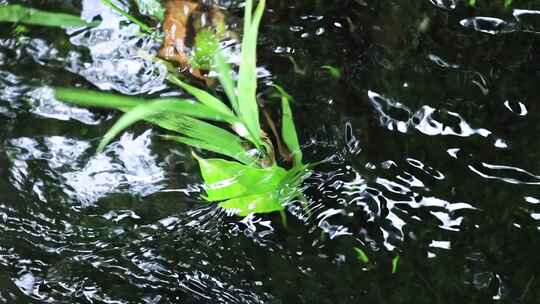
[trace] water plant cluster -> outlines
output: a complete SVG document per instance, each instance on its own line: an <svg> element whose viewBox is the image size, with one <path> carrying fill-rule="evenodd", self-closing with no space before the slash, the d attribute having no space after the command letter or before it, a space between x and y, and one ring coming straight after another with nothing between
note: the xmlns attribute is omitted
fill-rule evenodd
<svg viewBox="0 0 540 304"><path fill-rule="evenodd" d="M190 146L198 150L214 153L218 157L206 158L194 152L205 186L204 200L216 203L242 217L252 213L265 213L283 210L288 201L302 196L299 187L303 179L309 174L310 165L304 164L290 104L292 99L282 88L276 85L275 89L281 98L281 134L274 133L275 137L273 141L261 126L257 94L256 55L259 27L265 7L265 0L260 0L255 8L252 0L247 0L245 4L243 30L241 45L241 62L237 74L220 46L218 36L203 30L196 38L194 61L214 71L228 102L224 102L220 95L214 95L210 89L202 89L192 85L173 69L169 68L167 80L190 94L192 98L168 97L149 99L77 88L58 87L54 89L56 98L62 101L80 106L114 109L125 112L104 136L97 149L98 153L120 133L135 123L144 120L167 130L162 138ZM61 13L47 12L18 5L0 6L0 22L13 22L34 25L61 27L90 27L96 24L83 21L78 16ZM139 26L142 34L158 37L155 30L129 14L108 0L101 0L105 4ZM158 20L163 19L163 9L158 1L141 1L136 1L141 12L145 11ZM286 167L278 161L273 142L283 142L287 151L285 157L291 163ZM148 60L162 61L158 58L149 57Z"/></svg>

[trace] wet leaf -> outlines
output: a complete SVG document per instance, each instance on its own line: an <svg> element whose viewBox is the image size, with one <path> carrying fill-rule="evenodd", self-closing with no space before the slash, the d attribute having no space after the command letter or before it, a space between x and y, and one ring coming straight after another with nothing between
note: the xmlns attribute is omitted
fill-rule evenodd
<svg viewBox="0 0 540 304"><path fill-rule="evenodd" d="M221 112L226 115L234 116L233 112L219 99L207 92L201 89L195 87L181 80L177 77L171 74L168 76L168 80L177 85L192 95L200 102L216 110Z"/></svg>
<svg viewBox="0 0 540 304"><path fill-rule="evenodd" d="M283 210L284 208L277 191L272 192L259 194L248 195L241 197L228 200L218 204L223 208L236 211L236 215L242 216L246 216L251 213L268 213Z"/></svg>
<svg viewBox="0 0 540 304"><path fill-rule="evenodd" d="M102 151L107 144L122 131L136 122L142 120L150 120L161 126L165 121L160 120L167 115L183 121L189 116L196 118L220 121L228 121L230 118L222 114L203 104L194 103L186 100L175 98L163 98L156 101L141 104L129 110L112 126L104 136L98 148L98 152ZM179 124L179 127L174 130L180 133L185 133L187 128L193 128L193 126L185 126L184 128L180 127L187 124Z"/></svg>
<svg viewBox="0 0 540 304"><path fill-rule="evenodd" d="M342 74L340 69L336 67L328 65L324 65L320 67L322 68L328 71L328 72L332 77L337 79L341 78Z"/></svg>
<svg viewBox="0 0 540 304"><path fill-rule="evenodd" d="M369 259L365 252L360 248L356 247L353 247L353 248L356 253L357 259L362 262L366 264L369 263Z"/></svg>
<svg viewBox="0 0 540 304"><path fill-rule="evenodd" d="M256 99L257 80L256 73L256 49L258 28L265 5L265 0L260 1L254 15L252 12L253 0L247 0L246 3L244 19L244 32L242 42L242 63L240 66L237 91L238 95L238 104L239 116L245 124L249 133L256 140L255 145L259 148L264 145L261 138L262 132L260 125L258 105Z"/></svg>
<svg viewBox="0 0 540 304"><path fill-rule="evenodd" d="M2 5L0 8L0 22L6 22L21 23L35 25L66 28L71 27L82 27L95 25L95 23L87 23L78 16L64 13L48 12L36 9L25 7L21 5Z"/></svg>
<svg viewBox="0 0 540 304"><path fill-rule="evenodd" d="M220 201L243 196L271 192L277 190L287 172L283 168L276 166L265 168L257 168L239 163L220 159L209 159L197 158L200 166L202 176L207 187L205 198L209 201Z"/></svg>
<svg viewBox="0 0 540 304"><path fill-rule="evenodd" d="M232 76L232 70L231 66L225 59L221 52L217 52L215 56L215 64L216 70L218 74L218 78L228 98L230 103L234 110L237 114L239 113L238 106L238 101L237 96L235 90L235 83Z"/></svg>
<svg viewBox="0 0 540 304"><path fill-rule="evenodd" d="M102 3L108 6L114 11L119 14L123 16L133 23L139 26L140 29L145 32L150 34L153 33L154 29L150 27L143 22L139 20L132 15L128 12L125 11L110 0L101 0Z"/></svg>
<svg viewBox="0 0 540 304"><path fill-rule="evenodd" d="M293 159L295 165L300 165L302 162L302 154L292 114L289 101L291 97L279 86L275 85L276 89L280 92L282 101L282 136L283 140L287 146L292 155Z"/></svg>
<svg viewBox="0 0 540 304"><path fill-rule="evenodd" d="M400 257L401 256L397 255L392 259L392 272L393 274L396 273L398 265L398 264Z"/></svg>

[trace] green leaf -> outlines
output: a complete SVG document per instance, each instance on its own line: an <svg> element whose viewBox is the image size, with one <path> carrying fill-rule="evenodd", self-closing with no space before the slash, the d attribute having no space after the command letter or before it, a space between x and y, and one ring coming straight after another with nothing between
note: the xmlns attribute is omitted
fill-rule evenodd
<svg viewBox="0 0 540 304"><path fill-rule="evenodd" d="M281 128L283 140L292 154L295 165L300 165L302 162L302 154L298 138L293 119L292 112L289 101L291 99L290 95L285 92L280 86L274 85L281 95L282 107L282 128Z"/></svg>
<svg viewBox="0 0 540 304"><path fill-rule="evenodd" d="M98 107L116 109L129 109L148 102L145 99L137 97L119 95L108 93L104 93L92 90L73 88L64 88L58 87L54 88L55 98L67 102L81 106Z"/></svg>
<svg viewBox="0 0 540 304"><path fill-rule="evenodd" d="M225 59L221 51L218 51L215 56L215 64L216 70L218 74L218 78L228 98L231 105L236 113L239 113L237 96L235 90L235 85L234 81L232 77L232 70L231 66Z"/></svg>
<svg viewBox="0 0 540 304"><path fill-rule="evenodd" d="M202 149L222 154L235 159L244 164L254 165L255 161L246 151L243 140L239 137L223 129L199 120L187 117L180 119L178 117L170 115L166 115L156 119L155 123L165 128L177 131L186 136L165 136L166 139L170 139Z"/></svg>
<svg viewBox="0 0 540 304"><path fill-rule="evenodd" d="M238 113L241 119L244 123L251 136L255 141L257 148L261 150L263 145L261 137L262 131L260 127L258 105L256 99L257 80L256 73L256 49L258 28L265 4L264 0L260 0L252 21L252 0L247 0L246 4L244 20L244 33L242 43L242 61L240 67L237 91L238 95Z"/></svg>
<svg viewBox="0 0 540 304"><path fill-rule="evenodd" d="M226 121L228 118L220 113L202 104L197 104L186 100L175 98L166 98L152 102L141 104L133 108L124 114L108 131L104 136L98 148L98 152L101 152L108 143L123 130L139 120L147 120L153 117L162 116L159 119L165 114L181 119L185 116L191 116L204 119L222 121Z"/></svg>
<svg viewBox="0 0 540 304"><path fill-rule="evenodd" d="M221 112L226 115L235 116L233 112L220 100L214 96L205 91L190 85L181 80L177 77L171 74L170 73L167 77L168 80L177 85L196 98L200 102L216 110Z"/></svg>
<svg viewBox="0 0 540 304"><path fill-rule="evenodd" d="M341 78L342 74L340 69L336 67L328 65L324 65L320 67L326 70L327 70L332 77L337 79Z"/></svg>
<svg viewBox="0 0 540 304"><path fill-rule="evenodd" d="M155 18L160 21L164 21L164 16L165 10L159 0L134 0L138 8L139 12L143 15L151 16Z"/></svg>
<svg viewBox="0 0 540 304"><path fill-rule="evenodd" d="M209 201L219 201L249 195L270 192L278 189L287 172L283 168L276 166L265 168L257 168L235 162L219 159L209 159L197 158L200 166L202 178L207 186L205 199Z"/></svg>
<svg viewBox="0 0 540 304"><path fill-rule="evenodd" d="M122 130L138 120L144 119L165 129L180 133L189 138L178 137L168 138L199 148L226 155L244 163L253 163L254 159L247 155L243 140L239 137L223 129L199 120L192 118L193 117L210 120L221 121L234 125L239 123L236 117L219 112L205 104L192 102L176 98L164 98L152 100L147 100L137 97L131 97L82 89L55 88L55 95L57 99L83 106L91 106L116 109L129 112L137 108L136 112L131 113L118 121L113 130L109 130L101 144L100 149Z"/></svg>
<svg viewBox="0 0 540 304"><path fill-rule="evenodd" d="M208 201L221 201L220 206L224 208L234 210L238 216L245 216L251 213L266 213L283 210L285 205L291 200L301 195L299 187L304 178L308 166L304 165L295 167L288 171L278 166L274 166L269 168L256 168L238 163L219 159L206 159L198 158L202 176L206 186L206 195L205 199Z"/></svg>
<svg viewBox="0 0 540 304"><path fill-rule="evenodd" d="M101 0L102 3L110 7L111 9L112 10L128 19L129 20L133 23L138 25L142 31L143 31L150 34L154 31L153 29L124 10L116 5L110 0Z"/></svg>
<svg viewBox="0 0 540 304"><path fill-rule="evenodd" d="M206 186L206 194L205 199L208 201L221 201L220 206L226 209L231 209L236 211L238 215L245 216L251 213L266 213L276 211L283 210L288 197L283 195L283 187L287 186L289 183L285 181L290 174L282 168L277 166L260 169L234 162L218 159L206 159L198 158L202 176Z"/></svg>
<svg viewBox="0 0 540 304"><path fill-rule="evenodd" d="M398 264L400 257L401 256L397 255L392 259L392 274L396 273L398 265Z"/></svg>
<svg viewBox="0 0 540 304"><path fill-rule="evenodd" d="M223 208L235 210L239 216L245 216L251 213L268 213L276 211L283 211L288 202L298 197L302 197L300 185L306 176L307 166L297 166L288 171L282 176L284 169L276 166L272 170L277 171L274 173L270 172L261 177L255 177L260 179L266 183L262 185L261 183L251 184L251 188L240 197L232 198L220 203Z"/></svg>
<svg viewBox="0 0 540 304"><path fill-rule="evenodd" d="M354 251L356 252L357 258L360 261L366 264L369 263L369 259L365 252L360 248L357 247L353 247Z"/></svg>
<svg viewBox="0 0 540 304"><path fill-rule="evenodd" d="M21 23L35 25L66 28L71 27L77 27L92 26L96 23L87 23L78 16L64 13L48 12L32 8L25 7L21 5L13 4L15 5L6 5L0 6L0 22L6 22Z"/></svg>
<svg viewBox="0 0 540 304"><path fill-rule="evenodd" d="M195 97L199 101L214 109L223 113L228 116L235 117L233 112L220 100L207 92L190 85L184 82L177 77L171 74L166 77L173 83L179 86ZM231 123L234 130L241 136L247 139L256 145L257 141L251 135L244 124L237 119Z"/></svg>
<svg viewBox="0 0 540 304"><path fill-rule="evenodd" d="M242 216L246 216L251 213L268 213L276 211L280 211L284 209L281 201L280 201L278 193L276 191L272 192L259 194L248 195L241 197L227 200L219 204L222 208L236 211L236 215Z"/></svg>
<svg viewBox="0 0 540 304"><path fill-rule="evenodd" d="M512 3L514 1L512 0L505 0L504 5L505 8L509 7Z"/></svg>

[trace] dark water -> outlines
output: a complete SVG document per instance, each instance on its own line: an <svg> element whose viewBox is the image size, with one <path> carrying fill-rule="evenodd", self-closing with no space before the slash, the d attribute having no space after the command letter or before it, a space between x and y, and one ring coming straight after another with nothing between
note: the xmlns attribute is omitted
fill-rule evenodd
<svg viewBox="0 0 540 304"><path fill-rule="evenodd" d="M539 101L540 67L540 1L516 1L505 10L502 0L477 1L476 9L454 0L393 1L389 0L313 1L270 1L263 21L259 54L262 82L274 81L283 85L295 98L294 111L306 158L312 162L329 158L305 184L305 196L310 200L309 213L292 203L287 212L288 227L275 215L231 217L217 207L200 201L200 176L188 148L158 140L159 131L142 124L131 129L99 155L93 154L100 138L119 113L70 107L55 101L49 86L68 85L111 89L125 94L154 95L177 91L163 82L164 69L141 60L139 51L155 52L159 45L122 26L120 30L102 29L71 33L60 29L22 28L0 23L0 303L538 303L540 296L540 188ZM6 1L0 3L21 3L39 8L77 13L82 10L79 1ZM368 264L358 261L353 247L362 248L370 259ZM341 78L332 77L324 65L340 68ZM230 15L241 17L241 9L233 5ZM399 257L394 274L391 265Z"/></svg>

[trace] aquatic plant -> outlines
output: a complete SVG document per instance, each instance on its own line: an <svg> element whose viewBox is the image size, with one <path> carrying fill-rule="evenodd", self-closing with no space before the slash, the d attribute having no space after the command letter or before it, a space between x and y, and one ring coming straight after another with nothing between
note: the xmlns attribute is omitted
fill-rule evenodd
<svg viewBox="0 0 540 304"><path fill-rule="evenodd" d="M78 16L65 13L51 12L25 7L21 5L16 4L12 5L0 5L0 22L24 23L24 24L64 28L71 27L82 27L95 25L95 23L87 23Z"/></svg>
<svg viewBox="0 0 540 304"><path fill-rule="evenodd" d="M504 6L505 8L510 6L513 2L513 0L504 0ZM476 5L477 1L478 0L468 0L469 5L474 6Z"/></svg>
<svg viewBox="0 0 540 304"><path fill-rule="evenodd" d="M245 7L241 54L242 62L239 68L237 82L233 77L233 69L218 46L217 38L209 31L201 31L196 38L196 50L193 62L208 68L213 68L229 102L228 104L205 90L192 86L171 70L167 79L193 96L196 101L179 98L166 98L148 99L74 88L55 88L55 95L57 99L76 105L116 109L125 112L104 136L98 147L98 153L122 131L140 120L145 120L172 132L161 137L163 138L222 155L222 158L203 158L195 153L205 185L204 199L210 202L218 202L224 208L234 210L236 214L244 216L250 213L281 211L287 201L301 195L298 189L303 177L309 172L309 166L302 163L302 156L290 105L291 98L280 86L274 86L281 97L282 114L281 137L289 152L293 167L289 171L277 163L273 143L261 127L257 100L256 49L259 27L265 6L265 1L261 0L253 10L253 0L247 0ZM17 18L10 17L8 21L17 22L35 21L36 11L24 11L24 7L16 6ZM144 32L151 33L151 29L129 15L125 17L139 25ZM109 1L102 1L123 15L128 15ZM82 26L73 17L66 18L71 26ZM38 14L54 14L44 12Z"/></svg>

